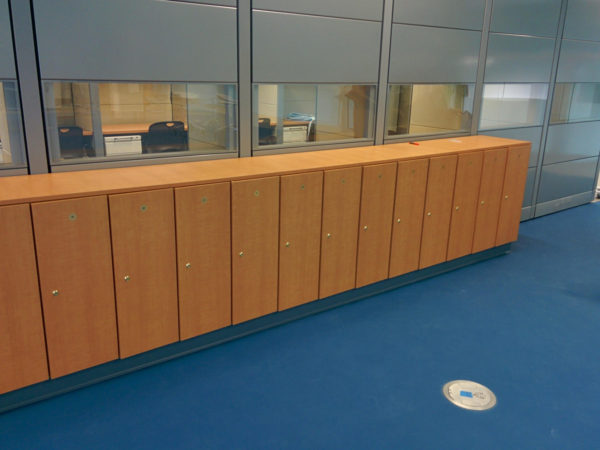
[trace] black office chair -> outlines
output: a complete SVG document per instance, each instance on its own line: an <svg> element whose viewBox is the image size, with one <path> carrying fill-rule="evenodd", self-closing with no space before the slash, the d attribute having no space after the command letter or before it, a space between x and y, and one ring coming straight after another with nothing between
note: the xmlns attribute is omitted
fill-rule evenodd
<svg viewBox="0 0 600 450"><path fill-rule="evenodd" d="M265 145L276 144L276 137L274 134L274 128L271 124L270 118L258 118L259 130L259 145Z"/></svg>
<svg viewBox="0 0 600 450"><path fill-rule="evenodd" d="M66 159L86 157L88 149L89 150L85 144L85 141L82 128L77 126L70 126L66 127L58 127L59 136L60 152L62 158Z"/></svg>
<svg viewBox="0 0 600 450"><path fill-rule="evenodd" d="M142 139L144 153L172 152L179 151L184 151L188 150L187 142L188 138L184 123L180 121L171 121L167 122L157 122L150 125L148 132Z"/></svg>

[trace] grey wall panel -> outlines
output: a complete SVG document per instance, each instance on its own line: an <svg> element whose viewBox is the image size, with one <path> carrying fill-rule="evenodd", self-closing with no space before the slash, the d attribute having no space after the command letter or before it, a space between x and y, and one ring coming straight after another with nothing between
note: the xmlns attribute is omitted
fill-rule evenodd
<svg viewBox="0 0 600 450"><path fill-rule="evenodd" d="M494 0L491 24L491 32L497 32L528 35L556 37L561 5L561 0Z"/></svg>
<svg viewBox="0 0 600 450"><path fill-rule="evenodd" d="M458 28L478 30L482 30L485 6L485 0L456 0L452 1L444 0L394 0L394 6L393 21L400 23L425 25Z"/></svg>
<svg viewBox="0 0 600 450"><path fill-rule="evenodd" d="M537 202L542 203L569 196L594 190L594 184L598 157L547 165L542 168L541 178Z"/></svg>
<svg viewBox="0 0 600 450"><path fill-rule="evenodd" d="M549 164L583 158L597 156L600 151L600 122L585 122L579 123L553 125L549 126L548 134L544 156L543 164Z"/></svg>
<svg viewBox="0 0 600 450"><path fill-rule="evenodd" d="M563 40L561 48L557 78L557 82L600 82L600 43Z"/></svg>
<svg viewBox="0 0 600 450"><path fill-rule="evenodd" d="M349 18L373 20L381 21L383 12L383 0L372 0L368 1L360 0L345 0L341 2L338 0L305 0L301 1L295 0L253 0L252 5L254 9L258 9L285 12Z"/></svg>
<svg viewBox="0 0 600 450"><path fill-rule="evenodd" d="M481 37L481 32L394 24L392 28L392 38L389 77L389 83L410 82L441 82L468 82L472 83L476 81L477 67Z"/></svg>
<svg viewBox="0 0 600 450"><path fill-rule="evenodd" d="M568 5L564 33L563 37L571 39L591 40L600 41L600 0L569 0Z"/></svg>
<svg viewBox="0 0 600 450"><path fill-rule="evenodd" d="M488 131L479 133L485 135L494 136L511 139L523 140L531 142L531 150L529 162L529 167L534 167L537 165L537 161L540 148L540 144L542 131L542 127L527 127L525 128L518 128Z"/></svg>
<svg viewBox="0 0 600 450"><path fill-rule="evenodd" d="M253 16L253 82L355 82L376 83L378 79L381 23L374 22L300 15L272 12L254 11Z"/></svg>
<svg viewBox="0 0 600 450"><path fill-rule="evenodd" d="M141 0L90 0L83 2L79 0L34 0L41 77L47 79L147 80L196 81L218 81L235 82L237 78L236 10L232 8L177 2L165 2Z"/></svg>
<svg viewBox="0 0 600 450"><path fill-rule="evenodd" d="M555 39L544 38L502 35L498 34L489 34L488 49L486 63L485 82L543 82L548 83L550 78L554 48Z"/></svg>
<svg viewBox="0 0 600 450"><path fill-rule="evenodd" d="M8 5L8 0L0 0L0 78L16 78L16 73L14 61L13 43L11 29L11 24Z"/></svg>
<svg viewBox="0 0 600 450"><path fill-rule="evenodd" d="M237 7L237 0L183 0L184 1L188 2L204 4L215 5L229 6L233 7ZM170 1L182 1L182 0L167 0Z"/></svg>
<svg viewBox="0 0 600 450"><path fill-rule="evenodd" d="M531 206L533 193L533 189L535 180L536 169L537 168L533 167L528 169L527 173L527 177L525 189L524 194L523 207Z"/></svg>

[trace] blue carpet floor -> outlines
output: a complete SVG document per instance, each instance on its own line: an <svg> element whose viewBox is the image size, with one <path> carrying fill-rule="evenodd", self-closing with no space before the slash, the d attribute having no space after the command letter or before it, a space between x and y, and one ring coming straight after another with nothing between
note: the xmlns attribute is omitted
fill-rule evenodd
<svg viewBox="0 0 600 450"><path fill-rule="evenodd" d="M182 358L5 414L0 416L0 445L1 449L182 448L342 448L346 449L411 448L451 449L600 448L600 204L591 204L524 223L512 253ZM465 411L450 404L440 392L445 382L454 379L472 379L490 387L498 397L497 407L485 412Z"/></svg>

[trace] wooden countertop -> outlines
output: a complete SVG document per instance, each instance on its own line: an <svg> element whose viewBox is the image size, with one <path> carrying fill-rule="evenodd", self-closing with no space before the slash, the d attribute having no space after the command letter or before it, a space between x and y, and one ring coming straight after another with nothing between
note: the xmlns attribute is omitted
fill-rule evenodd
<svg viewBox="0 0 600 450"><path fill-rule="evenodd" d="M5 177L0 177L0 205L24 203L107 194L131 192L169 187L176 187L312 171L383 163L402 160L425 158L493 148L529 146L529 142L486 136L468 136L459 138L423 141L415 143L404 143L274 155L157 165L46 174Z"/></svg>

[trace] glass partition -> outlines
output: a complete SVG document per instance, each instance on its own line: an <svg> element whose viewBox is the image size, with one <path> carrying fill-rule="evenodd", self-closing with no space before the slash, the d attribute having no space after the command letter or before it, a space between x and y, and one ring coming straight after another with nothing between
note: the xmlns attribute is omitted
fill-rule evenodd
<svg viewBox="0 0 600 450"><path fill-rule="evenodd" d="M402 85L389 85L387 105L386 130L386 137L398 137L414 135L431 135L470 131L473 105L474 85L468 84L402 84Z"/></svg>
<svg viewBox="0 0 600 450"><path fill-rule="evenodd" d="M376 88L372 85L308 84L255 84L254 89L254 148L269 146L299 146L348 141L365 141L373 139Z"/></svg>
<svg viewBox="0 0 600 450"><path fill-rule="evenodd" d="M489 129L510 128L542 125L544 117L548 88L547 84L542 83L526 84L508 83L504 84L488 84L484 85L481 115L479 130Z"/></svg>
<svg viewBox="0 0 600 450"><path fill-rule="evenodd" d="M555 87L551 113L550 123L555 124L573 122L600 120L600 83L557 83Z"/></svg>
<svg viewBox="0 0 600 450"><path fill-rule="evenodd" d="M107 160L140 159L173 156L237 153L237 87L231 84L185 83L45 81L44 86L44 97L48 140L52 164L92 162Z"/></svg>
<svg viewBox="0 0 600 450"><path fill-rule="evenodd" d="M16 81L6 80L0 80L0 169L7 169L22 168L26 167L26 162L21 123L21 114L17 86Z"/></svg>

